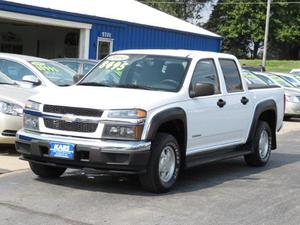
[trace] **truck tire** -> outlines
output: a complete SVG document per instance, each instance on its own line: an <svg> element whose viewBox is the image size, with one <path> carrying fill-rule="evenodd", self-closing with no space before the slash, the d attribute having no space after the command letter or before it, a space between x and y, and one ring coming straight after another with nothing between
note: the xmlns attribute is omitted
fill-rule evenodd
<svg viewBox="0 0 300 225"><path fill-rule="evenodd" d="M264 121L259 121L255 134L253 139L252 144L253 153L244 156L245 162L246 160L247 165L252 166L265 166L269 160L271 152L272 138L272 133L269 124Z"/></svg>
<svg viewBox="0 0 300 225"><path fill-rule="evenodd" d="M140 181L144 189L150 192L157 193L163 193L169 191L173 187L177 180L179 174L181 161L181 155L179 146L177 141L172 135L165 133L158 133L155 138L152 144L151 151L151 156L149 164L146 173L140 175Z"/></svg>
<svg viewBox="0 0 300 225"><path fill-rule="evenodd" d="M66 168L58 167L49 166L32 162L29 162L30 167L33 172L33 173L42 178L57 178L59 177L65 172Z"/></svg>

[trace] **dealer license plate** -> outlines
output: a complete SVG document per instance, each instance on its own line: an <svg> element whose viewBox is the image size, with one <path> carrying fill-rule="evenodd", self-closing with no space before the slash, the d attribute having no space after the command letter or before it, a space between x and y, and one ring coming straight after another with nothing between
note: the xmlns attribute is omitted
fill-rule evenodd
<svg viewBox="0 0 300 225"><path fill-rule="evenodd" d="M56 143L50 143L50 146L49 155L53 157L60 158L70 159L74 159L74 150L75 146L74 144Z"/></svg>

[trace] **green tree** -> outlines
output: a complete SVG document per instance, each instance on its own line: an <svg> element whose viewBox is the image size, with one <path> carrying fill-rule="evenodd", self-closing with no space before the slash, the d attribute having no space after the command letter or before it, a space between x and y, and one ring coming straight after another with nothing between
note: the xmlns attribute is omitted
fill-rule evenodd
<svg viewBox="0 0 300 225"><path fill-rule="evenodd" d="M251 2L248 0L219 0L212 13L209 20L204 26L206 28L223 36L224 37L223 48L225 52L233 53L239 57L246 57L249 52L251 53L251 58L258 58L258 49L263 46L265 27L266 12L267 0L256 0L255 2ZM295 59L299 58L300 44L299 40L300 36L300 4L288 4L288 0L280 0L281 4L276 3L271 5L270 31L269 42L269 51L268 56L272 57L290 59Z"/></svg>
<svg viewBox="0 0 300 225"><path fill-rule="evenodd" d="M207 2L210 0L205 0L200 2L197 0L139 0L140 2L150 6L166 13L172 15L176 17L184 20L193 19L200 19L200 12L205 2Z"/></svg>

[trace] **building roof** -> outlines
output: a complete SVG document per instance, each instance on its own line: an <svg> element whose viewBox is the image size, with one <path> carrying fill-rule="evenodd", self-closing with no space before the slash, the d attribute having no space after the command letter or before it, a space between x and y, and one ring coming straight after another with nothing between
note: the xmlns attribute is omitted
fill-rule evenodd
<svg viewBox="0 0 300 225"><path fill-rule="evenodd" d="M33 6L79 14L104 18L123 21L139 24L175 30L219 38L222 37L204 29L172 16L160 11L134 0L4 0L10 2Z"/></svg>

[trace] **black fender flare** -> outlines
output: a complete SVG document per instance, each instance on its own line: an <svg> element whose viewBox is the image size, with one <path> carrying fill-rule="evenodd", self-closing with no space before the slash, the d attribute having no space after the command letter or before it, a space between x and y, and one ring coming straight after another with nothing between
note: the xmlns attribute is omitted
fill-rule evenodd
<svg viewBox="0 0 300 225"><path fill-rule="evenodd" d="M183 124L184 130L181 132L184 132L184 150L186 150L187 140L187 117L185 112L183 109L178 107L173 107L175 108L170 108L162 111L156 114L152 119L150 123L150 126L146 136L147 141L148 140L153 140L155 137L159 128L162 124L176 120L180 120Z"/></svg>
<svg viewBox="0 0 300 225"><path fill-rule="evenodd" d="M275 123L272 127L271 125L272 135L272 149L276 149L277 145L276 140L276 136L277 118L277 108L276 104L274 100L268 100L261 102L256 106L252 122L249 134L246 143L249 144L251 143L254 137L258 124L260 116L265 112L269 110L271 110L275 112Z"/></svg>

